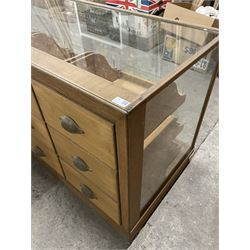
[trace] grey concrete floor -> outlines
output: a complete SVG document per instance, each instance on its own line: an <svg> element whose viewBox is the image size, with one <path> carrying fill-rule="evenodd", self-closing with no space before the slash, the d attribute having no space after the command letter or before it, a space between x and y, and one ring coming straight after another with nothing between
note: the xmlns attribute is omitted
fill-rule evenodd
<svg viewBox="0 0 250 250"><path fill-rule="evenodd" d="M32 167L32 249L68 249L70 250L79 249L173 249L177 250L188 249L195 250L218 249L218 129L218 80L216 82L196 145L196 152L191 162L180 177L143 228L135 240L130 245L109 225L99 216L99 214L84 204L77 198L61 183L57 180L45 169L34 161Z"/></svg>

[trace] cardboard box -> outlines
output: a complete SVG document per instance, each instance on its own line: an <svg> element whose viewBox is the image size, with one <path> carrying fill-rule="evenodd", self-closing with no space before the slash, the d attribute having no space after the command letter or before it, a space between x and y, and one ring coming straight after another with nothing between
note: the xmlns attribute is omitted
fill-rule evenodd
<svg viewBox="0 0 250 250"><path fill-rule="evenodd" d="M182 22L186 22L191 24L195 24L210 27L218 27L219 23L217 19L212 18L195 12L198 6L192 3L167 3L165 11L163 17L172 20L178 20ZM175 36L180 37L202 46L203 45L214 37L208 34L207 32L193 28L190 28L172 24L164 23L161 27L166 30Z"/></svg>
<svg viewBox="0 0 250 250"><path fill-rule="evenodd" d="M164 38L163 33L158 22L156 22L153 20L132 15L127 15L127 14L112 12L112 18L113 22L112 29L110 27L110 31L109 35L112 40L115 40L144 51L147 51L151 49L161 42Z"/></svg>
<svg viewBox="0 0 250 250"><path fill-rule="evenodd" d="M112 12L113 27L116 28L121 29L122 32L134 34L137 36L140 36L146 38L152 36L152 35L155 31L159 30L159 26L157 22L151 19L139 17L140 16L129 15L121 13Z"/></svg>
<svg viewBox="0 0 250 250"><path fill-rule="evenodd" d="M197 52L197 51L202 47L198 45L189 41L169 35L166 35L164 45L163 55L163 59L173 62L177 64L181 64ZM209 53L209 55L203 58L196 63L192 68L197 71L205 73L206 72L207 72L210 61L210 59L211 55Z"/></svg>
<svg viewBox="0 0 250 250"><path fill-rule="evenodd" d="M170 0L105 0L106 4L119 8L120 8L133 11L146 13L149 14L154 14L165 8L166 3L172 1Z"/></svg>

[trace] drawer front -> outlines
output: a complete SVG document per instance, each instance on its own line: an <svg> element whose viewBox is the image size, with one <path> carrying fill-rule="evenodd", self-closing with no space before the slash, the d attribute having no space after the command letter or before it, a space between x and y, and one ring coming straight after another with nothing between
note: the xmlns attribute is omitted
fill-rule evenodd
<svg viewBox="0 0 250 250"><path fill-rule="evenodd" d="M53 128L49 127L50 132L58 154L61 158L78 172L81 176L86 177L95 184L114 200L118 202L117 179L117 175L116 171L109 167L89 153L81 148L76 144L71 141L65 137Z"/></svg>
<svg viewBox="0 0 250 250"><path fill-rule="evenodd" d="M44 145L43 141L42 141L35 137L33 138L32 136L32 154L36 157L42 160L46 163L52 168L59 174L63 177L64 177L64 175L60 164L58 158L56 154Z"/></svg>
<svg viewBox="0 0 250 250"><path fill-rule="evenodd" d="M37 139L47 148L48 148L54 152L54 148L50 138L49 134L45 125L45 123L34 117L32 117L32 139Z"/></svg>
<svg viewBox="0 0 250 250"><path fill-rule="evenodd" d="M33 83L33 87L37 97L44 116L47 123L71 140L100 159L112 168L116 168L115 140L114 133L114 125L82 107L76 104L52 90L34 81Z"/></svg>
<svg viewBox="0 0 250 250"><path fill-rule="evenodd" d="M32 116L34 116L40 120L43 121L43 119L40 111L36 100L34 95L33 91L31 91L32 95L32 101L31 105L32 109Z"/></svg>
<svg viewBox="0 0 250 250"><path fill-rule="evenodd" d="M82 176L70 166L62 160L61 161L65 175L67 181L83 194L84 197L94 204L117 223L120 224L120 219L119 204L115 202L104 193L96 186L86 178Z"/></svg>

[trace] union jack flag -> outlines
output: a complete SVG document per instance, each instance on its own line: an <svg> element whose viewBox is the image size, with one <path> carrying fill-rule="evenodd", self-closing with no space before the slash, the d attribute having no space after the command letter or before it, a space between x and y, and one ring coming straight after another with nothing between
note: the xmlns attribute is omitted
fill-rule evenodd
<svg viewBox="0 0 250 250"><path fill-rule="evenodd" d="M106 4L119 8L133 11L145 13L150 14L154 14L160 10L165 8L165 6L167 2L171 2L171 0L105 0Z"/></svg>

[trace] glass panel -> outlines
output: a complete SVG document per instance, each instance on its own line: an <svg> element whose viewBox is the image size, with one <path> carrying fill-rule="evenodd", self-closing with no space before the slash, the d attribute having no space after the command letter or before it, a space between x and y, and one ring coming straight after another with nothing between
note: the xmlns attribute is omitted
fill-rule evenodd
<svg viewBox="0 0 250 250"><path fill-rule="evenodd" d="M171 83L166 89L162 91L147 103L146 107L145 130L144 134L145 138L144 143L143 169L141 203L141 210L153 196L171 173L174 168L191 146L204 101L212 75L216 65L217 49L207 55L203 60L209 60L209 66L207 69L199 68L194 68L190 69L180 76L176 81Z"/></svg>
<svg viewBox="0 0 250 250"><path fill-rule="evenodd" d="M87 90L113 104L125 109L131 109L134 103L140 99L143 94L153 88L176 68L199 50L217 35L206 30L202 30L169 23L163 19L157 20L150 17L152 16L145 17L137 16L132 13L123 12L118 9L114 10L106 8L94 6L89 3L82 3L66 0L32 0L32 46L69 63L69 66L74 65L83 70L83 80L85 71L91 72L98 81L99 86L96 88L95 79L92 86L88 83ZM201 66L204 67L205 61L203 61Z"/></svg>

